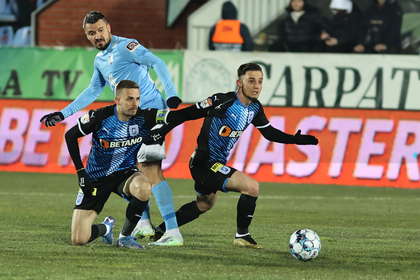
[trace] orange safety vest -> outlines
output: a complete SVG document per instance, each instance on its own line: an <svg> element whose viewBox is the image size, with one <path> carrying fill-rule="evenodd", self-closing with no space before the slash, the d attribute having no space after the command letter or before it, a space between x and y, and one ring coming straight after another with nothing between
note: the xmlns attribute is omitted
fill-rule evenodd
<svg viewBox="0 0 420 280"><path fill-rule="evenodd" d="M238 44L243 44L244 40L240 34L240 30L241 22L237 20L221 20L216 24L215 31L215 32L211 40L215 43Z"/></svg>

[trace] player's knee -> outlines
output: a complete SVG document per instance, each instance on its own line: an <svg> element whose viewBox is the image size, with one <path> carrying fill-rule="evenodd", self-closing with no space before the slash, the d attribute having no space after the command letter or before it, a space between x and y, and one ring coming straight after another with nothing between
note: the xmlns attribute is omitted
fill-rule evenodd
<svg viewBox="0 0 420 280"><path fill-rule="evenodd" d="M196 203L197 207L201 212L205 212L210 210L214 206L215 202L214 200L198 200Z"/></svg>
<svg viewBox="0 0 420 280"><path fill-rule="evenodd" d="M71 240L73 245L76 246L81 246L85 245L88 241L89 238L84 237L76 234L74 234L73 236L72 234Z"/></svg>
<svg viewBox="0 0 420 280"><path fill-rule="evenodd" d="M213 206L212 204L204 202L200 203L197 203L197 208L202 212L206 212L210 210Z"/></svg>
<svg viewBox="0 0 420 280"><path fill-rule="evenodd" d="M134 178L130 185L130 193L141 200L144 201L148 200L151 193L151 185L149 181L144 177L140 176L136 176L138 177Z"/></svg>
<svg viewBox="0 0 420 280"><path fill-rule="evenodd" d="M246 193L244 192L242 193L244 193L251 196L258 197L259 193L259 182L254 179L251 178L247 183Z"/></svg>

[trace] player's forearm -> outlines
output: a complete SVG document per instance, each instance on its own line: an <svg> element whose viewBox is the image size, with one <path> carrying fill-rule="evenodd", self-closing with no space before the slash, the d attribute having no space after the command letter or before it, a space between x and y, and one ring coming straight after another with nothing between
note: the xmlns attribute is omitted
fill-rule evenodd
<svg viewBox="0 0 420 280"><path fill-rule="evenodd" d="M169 98L178 96L171 76L164 61L160 60L160 61L155 63L153 69L154 69L162 84L165 91L166 99L170 99Z"/></svg>
<svg viewBox="0 0 420 280"><path fill-rule="evenodd" d="M89 105L96 100L99 96L102 90L102 88L96 88L92 86L90 86L84 90L75 100L62 110L61 111L61 112L65 118L69 117L70 116L84 108Z"/></svg>
<svg viewBox="0 0 420 280"><path fill-rule="evenodd" d="M78 138L83 136L80 132L77 125L76 125L66 132L65 137L66 142L68 150L77 171L78 170L84 168L83 164L81 159L79 146L78 142Z"/></svg>
<svg viewBox="0 0 420 280"><path fill-rule="evenodd" d="M201 108L199 105L195 104L185 108L174 111L169 111L166 116L165 121L166 123L177 122L181 123L185 121L199 119L207 116L208 108Z"/></svg>
<svg viewBox="0 0 420 280"><path fill-rule="evenodd" d="M270 125L270 126L267 127L259 130L262 133L263 137L270 141L279 143L290 144L294 144L294 135L288 134L282 131L275 128Z"/></svg>

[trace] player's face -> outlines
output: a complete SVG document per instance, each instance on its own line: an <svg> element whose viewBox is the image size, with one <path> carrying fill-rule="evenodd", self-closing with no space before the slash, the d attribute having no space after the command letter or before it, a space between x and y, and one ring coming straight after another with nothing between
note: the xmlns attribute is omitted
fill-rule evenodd
<svg viewBox="0 0 420 280"><path fill-rule="evenodd" d="M263 78L263 73L259 71L247 71L238 82L238 87L242 90L242 94L248 99L250 100L254 100L258 99L259 96L262 88Z"/></svg>
<svg viewBox="0 0 420 280"><path fill-rule="evenodd" d="M94 23L93 24L87 23L85 26L85 33L88 39L92 44L95 47L100 50L105 50L109 45L112 37L111 32L111 26L101 19Z"/></svg>
<svg viewBox="0 0 420 280"><path fill-rule="evenodd" d="M126 119L128 119L136 115L137 111L139 108L140 97L140 93L139 89L130 88L130 89L124 88L126 89L122 89L122 94L118 97L114 98L117 105L117 111Z"/></svg>
<svg viewBox="0 0 420 280"><path fill-rule="evenodd" d="M299 11L303 10L304 4L304 0L292 0L290 4L291 4L291 8L295 11Z"/></svg>

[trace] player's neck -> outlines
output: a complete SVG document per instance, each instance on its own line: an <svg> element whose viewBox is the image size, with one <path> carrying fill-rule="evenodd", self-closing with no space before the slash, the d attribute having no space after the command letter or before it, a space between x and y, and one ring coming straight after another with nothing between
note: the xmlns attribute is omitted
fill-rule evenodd
<svg viewBox="0 0 420 280"><path fill-rule="evenodd" d="M252 100L245 96L240 88L237 92L238 98L244 106L249 106L249 105L252 101Z"/></svg>
<svg viewBox="0 0 420 280"><path fill-rule="evenodd" d="M117 107L117 118L122 122L127 122L131 117L126 115L122 113L119 107Z"/></svg>

